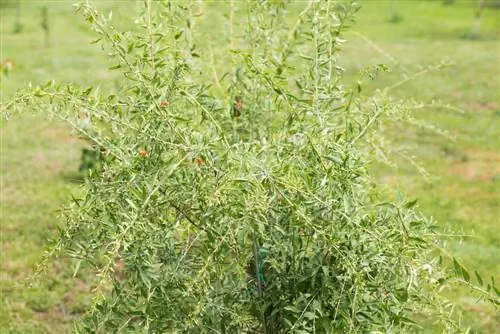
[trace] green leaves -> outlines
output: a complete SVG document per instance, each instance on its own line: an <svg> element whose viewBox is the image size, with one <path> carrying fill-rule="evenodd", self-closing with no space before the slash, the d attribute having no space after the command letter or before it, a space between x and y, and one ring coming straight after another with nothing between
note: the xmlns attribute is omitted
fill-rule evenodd
<svg viewBox="0 0 500 334"><path fill-rule="evenodd" d="M418 200L416 199L414 200L413 200L409 202L408 201L405 205L406 208L410 209L412 208L417 204Z"/></svg>
<svg viewBox="0 0 500 334"><path fill-rule="evenodd" d="M483 286L483 280L482 278L477 271L475 271L475 275L479 285L482 286Z"/></svg>
<svg viewBox="0 0 500 334"><path fill-rule="evenodd" d="M180 38L184 32L184 30L180 30L174 35L174 39L176 39L176 40Z"/></svg>
<svg viewBox="0 0 500 334"><path fill-rule="evenodd" d="M56 109L56 116L68 122L104 156L84 184L85 195L64 212L67 223L57 243L57 250L82 262L80 270L90 270L99 276L95 303L78 327L85 332L251 332L286 333L407 332L414 324L412 310L442 316L435 284L445 285L447 277L432 258L433 245L438 241L432 231L435 223L416 212L417 200L379 203L380 198L369 171L373 138L379 138L383 116L398 122L401 106L384 95L367 98L361 95L361 83L351 91L342 82L343 69L337 64L343 31L350 22L357 6L314 0L297 12L284 1L249 1L211 9L226 12L227 32L219 31L214 36L196 35L201 8L191 2L147 2L135 32L120 33L88 3L79 7L103 43L116 63L109 68L124 74L115 92L48 85L18 96L14 108ZM205 58L209 54L203 44L197 52L195 43L220 39L217 57ZM470 274L454 259L454 271L464 282L470 282ZM485 290L489 299L497 292L493 280ZM361 73L371 78L382 66ZM485 284L476 271L477 282Z"/></svg>
<svg viewBox="0 0 500 334"><path fill-rule="evenodd" d="M454 258L453 259L453 264L455 271L456 274L461 277L467 282L470 282L470 276L467 270Z"/></svg>

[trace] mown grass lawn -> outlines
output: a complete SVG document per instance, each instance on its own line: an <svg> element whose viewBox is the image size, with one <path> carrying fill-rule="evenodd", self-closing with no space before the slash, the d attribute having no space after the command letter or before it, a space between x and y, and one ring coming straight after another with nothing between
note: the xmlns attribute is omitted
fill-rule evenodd
<svg viewBox="0 0 500 334"><path fill-rule="evenodd" d="M391 134L399 144L413 146L412 152L429 173L431 181L426 181L414 166L398 159L400 166L395 170L380 164L375 165L375 173L389 197L399 192L419 200L421 210L439 221L443 233L464 234L464 238L450 237L445 248L470 268L476 269L486 277L495 276L500 282L500 186L500 153L499 149L500 101L499 62L500 10L487 9L484 14L480 39L463 39L473 28L473 14L469 1L457 1L454 5L443 6L440 1L392 1L365 0L357 18L357 22L345 36L348 41L340 61L347 71L347 82L352 81L356 73L365 66L380 63L388 64L394 70L367 84L367 92L399 82L406 73L411 74L443 61L455 64L437 71L430 71L407 82L393 91L396 96L413 98L427 103L436 100L451 104L463 112L431 107L421 109L418 119L447 130L454 140L425 131L402 129ZM90 301L88 295L93 286L89 277L72 278L71 262L61 259L51 264L47 275L41 277L38 284L30 288L23 283L41 258L47 239L56 231L58 208L74 193L81 191L75 179L83 143L63 124L47 120L41 111L40 115L21 115L0 124L0 158L1 190L0 333L59 333L69 331L73 319L84 312ZM84 85L100 84L103 90L121 85L118 77L106 70L109 65L99 46L88 44L93 38L82 19L72 14L71 1L45 2L26 1L22 3L21 18L23 32L13 34L15 8L1 8L0 60L12 59L16 64L9 77L1 79L2 102L28 82L42 83L48 80L71 81ZM494 333L500 326L500 316L491 306L475 300L466 289L448 292L463 313L465 323L478 333ZM124 18L130 18L140 6L135 0L96 1L97 5L107 8L113 7L117 24L126 25ZM206 15L214 18L200 29L224 29L216 9L224 3L213 2L206 6ZM45 47L45 36L40 24L42 5L49 7L50 47ZM206 52L209 44L217 45L217 41L208 41L199 47ZM398 14L399 22L391 23L394 13Z"/></svg>

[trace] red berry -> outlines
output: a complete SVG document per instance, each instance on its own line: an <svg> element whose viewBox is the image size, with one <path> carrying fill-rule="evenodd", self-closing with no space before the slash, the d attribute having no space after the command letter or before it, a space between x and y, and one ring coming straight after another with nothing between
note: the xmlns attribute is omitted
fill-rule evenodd
<svg viewBox="0 0 500 334"><path fill-rule="evenodd" d="M205 160L204 160L203 156L199 156L201 157L197 157L195 160L195 163L199 166L203 164L204 164Z"/></svg>

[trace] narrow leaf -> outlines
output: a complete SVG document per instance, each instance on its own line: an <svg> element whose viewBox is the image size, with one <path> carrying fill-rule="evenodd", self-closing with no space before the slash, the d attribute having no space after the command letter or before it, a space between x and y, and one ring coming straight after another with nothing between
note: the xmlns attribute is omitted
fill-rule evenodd
<svg viewBox="0 0 500 334"><path fill-rule="evenodd" d="M483 280L477 271L475 271L475 275L478 282L480 286L483 286Z"/></svg>

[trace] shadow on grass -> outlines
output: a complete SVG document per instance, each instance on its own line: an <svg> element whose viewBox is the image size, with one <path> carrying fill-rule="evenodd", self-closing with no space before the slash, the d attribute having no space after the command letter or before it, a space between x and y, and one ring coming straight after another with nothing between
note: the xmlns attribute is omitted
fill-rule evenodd
<svg viewBox="0 0 500 334"><path fill-rule="evenodd" d="M65 182L67 182L75 184L83 184L85 180L84 174L81 172L63 172L65 173L61 173L60 176Z"/></svg>

